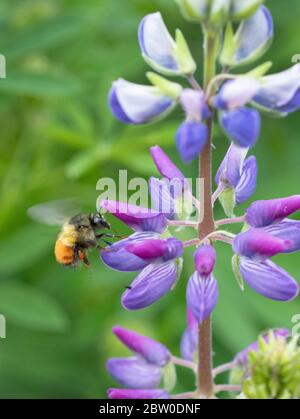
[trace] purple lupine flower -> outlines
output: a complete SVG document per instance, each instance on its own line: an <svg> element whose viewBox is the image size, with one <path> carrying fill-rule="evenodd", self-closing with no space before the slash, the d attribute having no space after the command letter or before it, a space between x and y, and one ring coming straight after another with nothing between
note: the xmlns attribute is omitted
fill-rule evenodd
<svg viewBox="0 0 300 419"><path fill-rule="evenodd" d="M262 262L258 262L249 258L243 257L240 260L240 270L241 274L250 287L260 294L272 300L279 301L292 301L299 295L299 287L297 282L287 272L277 265L269 260Z"/></svg>
<svg viewBox="0 0 300 419"><path fill-rule="evenodd" d="M208 136L208 130L207 125L201 121L211 115L206 101L204 92L190 89L186 89L182 92L180 100L186 114L186 121L181 124L176 134L176 141L177 149L183 162L187 164L194 160L201 153L207 142Z"/></svg>
<svg viewBox="0 0 300 419"><path fill-rule="evenodd" d="M204 247L199 247L195 253L195 260L196 272L191 277L188 283L187 292L187 305L197 320L200 324L207 319L214 309L217 303L218 297L218 285L212 273L214 268L216 255L212 246L202 246Z"/></svg>
<svg viewBox="0 0 300 419"><path fill-rule="evenodd" d="M237 205L241 204L250 198L255 192L257 184L257 175L258 171L256 158L252 156L246 159L248 149L237 146L235 144L231 144L227 153L217 172L215 180L220 190L233 189L234 191L235 204Z"/></svg>
<svg viewBox="0 0 300 419"><path fill-rule="evenodd" d="M123 79L119 79L113 83L113 85L109 94L109 105L112 112L117 119L124 123L137 125L150 123L162 117L176 105L176 101L175 99L162 94L156 87L140 85L129 82Z"/></svg>
<svg viewBox="0 0 300 419"><path fill-rule="evenodd" d="M261 79L261 87L252 102L257 105L262 109L266 111L276 112L281 114L286 115L299 109L300 107L300 64L297 64L287 70L273 75L266 76Z"/></svg>
<svg viewBox="0 0 300 419"><path fill-rule="evenodd" d="M111 245L107 248L102 250L100 254L102 260L106 265L112 269L123 272L136 272L141 270L148 266L149 262L140 258L126 250L126 246L132 243L136 243L143 242L146 240L159 239L160 235L156 233L150 232L143 232L139 233L134 233L129 237Z"/></svg>
<svg viewBox="0 0 300 419"><path fill-rule="evenodd" d="M142 357L150 363L160 366L165 366L170 360L170 353L166 347L160 343L154 340L130 330L123 328L119 326L115 326L112 330L119 340L132 351L138 355Z"/></svg>
<svg viewBox="0 0 300 419"><path fill-rule="evenodd" d="M258 341L255 341L246 348L237 354L235 358L235 361L242 366L247 367L248 363L249 352L256 351L259 349L259 345ZM287 340L290 334L289 330L284 328L278 328L280 329L275 329L264 334L262 337L267 343L269 342L270 332L273 332L273 336L274 336L276 340L282 339Z"/></svg>
<svg viewBox="0 0 300 419"><path fill-rule="evenodd" d="M289 242L286 246L283 253L291 253L296 252L300 250L300 221L296 221L291 219L285 219L278 223L272 224L264 228L264 232L265 231L273 236Z"/></svg>
<svg viewBox="0 0 300 419"><path fill-rule="evenodd" d="M264 231L257 229L250 229L248 232L237 235L233 243L233 249L239 256L239 269L242 276L251 288L260 294L270 299L277 301L289 301L295 299L299 292L299 287L296 281L285 271L267 258L284 251L290 246L290 240L284 240L272 236Z"/></svg>
<svg viewBox="0 0 300 419"><path fill-rule="evenodd" d="M183 194L182 193L182 182L176 182L166 180L162 180L152 177L149 180L149 189L151 197L151 207L155 211L165 214L166 218L170 220L173 220L177 218L178 212L176 198L181 198Z"/></svg>
<svg viewBox="0 0 300 419"><path fill-rule="evenodd" d="M166 229L167 225L167 219L164 214L144 208L140 206L131 205L123 202L119 202L110 200L105 200L101 202L100 206L129 226L136 231L149 231L161 233Z"/></svg>
<svg viewBox="0 0 300 419"><path fill-rule="evenodd" d="M157 168L157 169L162 176L170 180L176 179L180 180L184 185L185 183L185 177L183 174L171 160L161 147L157 146L155 146L150 148L150 151L154 162Z"/></svg>
<svg viewBox="0 0 300 419"><path fill-rule="evenodd" d="M286 239L286 240L273 236L261 229L256 229L252 228L246 232L237 235L233 243L233 249L236 254L240 255L257 260L264 260L272 257L280 253L284 253L285 251L291 244L290 240Z"/></svg>
<svg viewBox="0 0 300 419"><path fill-rule="evenodd" d="M261 57L269 47L273 39L274 29L272 16L268 9L264 6L260 6L258 10L248 19L243 21L240 25L234 37L232 35L225 40L224 50L226 50L226 54L222 54L221 61L223 65L233 67L251 63ZM233 43L234 49L232 46Z"/></svg>
<svg viewBox="0 0 300 419"><path fill-rule="evenodd" d="M220 123L223 128L225 132L232 141L241 147L249 148L254 146L259 138L261 126L261 118L259 113L256 109L244 108L227 111L220 112Z"/></svg>
<svg viewBox="0 0 300 419"><path fill-rule="evenodd" d="M198 346L198 331L199 325L191 310L188 307L187 312L187 327L182 336L180 348L181 354L183 358L190 361L194 361Z"/></svg>
<svg viewBox="0 0 300 419"><path fill-rule="evenodd" d="M249 225L253 227L265 227L277 222L281 221L290 215L300 210L300 195L296 195L285 198L269 200L256 201L250 206L246 212L246 220Z"/></svg>
<svg viewBox="0 0 300 419"><path fill-rule="evenodd" d="M147 390L139 389L114 389L112 388L108 390L108 395L109 399L123 399L121 400L130 399L141 399L145 400L150 399L170 399L170 397L168 393L164 390L156 389L145 389Z"/></svg>
<svg viewBox="0 0 300 419"><path fill-rule="evenodd" d="M238 109L243 107L252 100L259 90L260 85L256 79L249 77L244 76L227 82L223 85L213 101L216 108L224 110L229 110Z"/></svg>
<svg viewBox="0 0 300 419"><path fill-rule="evenodd" d="M139 388L144 389L155 388L159 386L162 378L162 373L161 368L153 364L147 362L143 359L138 357L129 357L125 358L112 358L108 361L106 366L108 371L115 380L120 384L126 387L133 388Z"/></svg>
<svg viewBox="0 0 300 419"><path fill-rule="evenodd" d="M136 278L132 283L129 289L126 290L122 297L122 303L125 308L129 310L135 310L144 308L152 304L165 295L175 285L181 270L181 265L179 262L183 252L183 244L179 240L172 238L165 240L158 240L155 244L156 249L155 251L157 258L152 258L153 252L152 248L154 244L153 240L143 242L133 247L125 249L141 259L151 264L146 267Z"/></svg>

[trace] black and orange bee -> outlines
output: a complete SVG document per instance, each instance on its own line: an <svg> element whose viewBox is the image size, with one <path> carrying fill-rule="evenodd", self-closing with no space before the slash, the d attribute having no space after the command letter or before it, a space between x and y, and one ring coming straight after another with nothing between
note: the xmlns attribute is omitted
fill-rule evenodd
<svg viewBox="0 0 300 419"><path fill-rule="evenodd" d="M77 213L77 215L70 217L69 213L76 214L75 203L73 200L65 200L63 201L55 201L48 203L37 205L28 209L27 213L33 220L41 222L48 225L61 225L61 230L55 244L54 251L57 263L66 266L76 267L83 263L87 268L90 264L87 255L87 251L94 248L102 248L97 242L102 239L107 245L105 238L119 237L110 233L111 227L102 214L98 213Z"/></svg>

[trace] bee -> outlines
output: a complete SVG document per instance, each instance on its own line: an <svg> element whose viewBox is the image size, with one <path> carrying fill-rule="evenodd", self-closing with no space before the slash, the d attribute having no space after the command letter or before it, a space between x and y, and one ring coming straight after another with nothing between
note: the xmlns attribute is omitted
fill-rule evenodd
<svg viewBox="0 0 300 419"><path fill-rule="evenodd" d="M91 265L86 253L92 249L96 248L103 249L97 242L102 239L106 244L110 244L104 239L108 238L119 237L110 233L111 229L110 225L105 219L103 215L98 212L94 213L85 213L75 212L75 204L73 200L66 200L62 201L54 201L49 203L41 204L32 207L27 210L28 215L34 220L49 225L58 225L62 227L55 243L54 252L56 260L60 265L72 267L78 267L81 263L87 267ZM70 212L77 215L69 216Z"/></svg>

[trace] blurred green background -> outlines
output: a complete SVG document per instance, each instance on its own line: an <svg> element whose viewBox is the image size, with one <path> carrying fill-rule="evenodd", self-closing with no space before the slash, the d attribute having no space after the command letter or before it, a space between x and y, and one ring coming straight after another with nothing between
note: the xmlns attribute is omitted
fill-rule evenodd
<svg viewBox="0 0 300 419"><path fill-rule="evenodd" d="M118 77L144 83L147 68L140 55L136 35L138 23L146 13L161 10L171 31L179 26L186 34L196 59L201 64L201 35L199 26L186 23L179 14L173 0L0 0L0 52L7 58L7 79L0 80L0 121L1 125L0 158L1 187L0 192L0 312L7 317L7 339L0 339L0 398L104 398L108 386L116 386L105 370L105 360L111 356L122 356L127 353L111 334L111 327L117 324L143 332L164 342L175 354L179 354L179 341L185 325L185 289L187 278L193 269L191 255L187 256L182 278L175 290L149 309L135 313L124 312L120 304L120 295L135 275L112 272L100 263L96 252L92 255L93 269L64 269L56 264L53 255L53 245L58 230L35 224L26 217L26 209L35 203L66 197L78 196L93 209L97 195L95 184L101 176L118 178L118 169L129 169L129 175L146 177L156 173L147 152L149 146L157 143L165 147L180 165L174 146L174 133L183 116L179 109L168 119L150 127L127 127L112 119L107 106L107 95L111 82ZM299 300L289 304L272 303L248 289L242 294L233 277L230 266L230 249L220 246L216 276L220 283L221 296L214 318L214 347L216 364L230 360L236 352L254 340L262 329L275 326L292 327L291 317L300 311ZM260 173L256 199L264 199L300 193L299 182L300 175L299 156L300 124L299 113L282 120L264 119L262 136L254 152L258 158ZM290 0L287 8L280 2L268 2L276 23L275 42L263 60L274 59L274 73L290 66L293 54L300 54L300 1ZM277 258L280 264L296 277L300 278L299 254ZM215 170L226 150L227 142L222 133L215 130ZM178 392L193 388L193 378L189 372L179 370ZM186 168L187 175L196 177L196 164ZM126 233L126 229L114 221L117 230ZM217 207L217 218L223 215Z"/></svg>

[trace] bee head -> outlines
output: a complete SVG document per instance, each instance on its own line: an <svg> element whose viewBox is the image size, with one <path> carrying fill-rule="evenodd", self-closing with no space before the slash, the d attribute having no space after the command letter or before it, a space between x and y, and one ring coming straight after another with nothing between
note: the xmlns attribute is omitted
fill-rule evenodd
<svg viewBox="0 0 300 419"><path fill-rule="evenodd" d="M90 217L91 224L94 228L99 229L103 228L108 229L112 228L110 226L110 225L99 212L95 214L91 214Z"/></svg>

